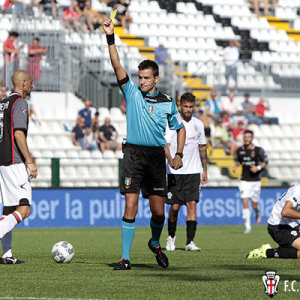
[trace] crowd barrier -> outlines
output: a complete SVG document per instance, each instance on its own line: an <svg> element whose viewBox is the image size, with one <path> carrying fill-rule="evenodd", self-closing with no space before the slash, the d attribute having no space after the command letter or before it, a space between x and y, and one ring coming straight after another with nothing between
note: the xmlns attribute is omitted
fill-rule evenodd
<svg viewBox="0 0 300 300"><path fill-rule="evenodd" d="M120 226L125 204L124 197L120 194L118 189L33 189L33 198L32 211L30 217L25 220L18 226L28 228L59 227L115 227ZM243 224L241 215L242 211L242 202L237 188L203 188L201 192L199 203L197 205L197 220L199 225L239 225ZM280 188L263 188L261 194L260 204L262 219L262 224L265 224L274 204L279 197L286 189ZM139 209L136 218L136 225L145 226L149 225L151 214L148 200L144 199L140 195L139 204ZM178 225L185 225L186 217L186 207L182 207L179 214ZM252 211L252 223L255 223L254 213ZM166 205L166 214L170 206Z"/></svg>

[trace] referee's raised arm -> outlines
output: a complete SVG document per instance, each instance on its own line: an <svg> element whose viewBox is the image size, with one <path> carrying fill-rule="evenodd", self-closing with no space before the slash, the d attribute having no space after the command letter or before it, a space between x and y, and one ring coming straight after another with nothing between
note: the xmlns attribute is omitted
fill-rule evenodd
<svg viewBox="0 0 300 300"><path fill-rule="evenodd" d="M115 45L114 32L114 27L113 23L111 19L106 19L103 23L103 29L106 34L109 51L111 63L113 68L116 75L117 80L121 83L120 86L122 88L124 87L126 83L122 83L122 80L126 78L126 72L122 66L120 62L119 56Z"/></svg>

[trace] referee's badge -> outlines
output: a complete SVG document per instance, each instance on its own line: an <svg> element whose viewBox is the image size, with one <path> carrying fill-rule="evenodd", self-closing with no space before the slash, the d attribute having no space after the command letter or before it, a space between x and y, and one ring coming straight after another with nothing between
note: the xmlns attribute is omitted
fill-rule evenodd
<svg viewBox="0 0 300 300"><path fill-rule="evenodd" d="M149 115L148 113L149 117L152 117L152 113L154 109L155 108L151 105L148 105L147 108Z"/></svg>
<svg viewBox="0 0 300 300"><path fill-rule="evenodd" d="M125 183L124 181L125 185L125 188L128 189L129 189L129 188L131 184L131 178L125 177Z"/></svg>

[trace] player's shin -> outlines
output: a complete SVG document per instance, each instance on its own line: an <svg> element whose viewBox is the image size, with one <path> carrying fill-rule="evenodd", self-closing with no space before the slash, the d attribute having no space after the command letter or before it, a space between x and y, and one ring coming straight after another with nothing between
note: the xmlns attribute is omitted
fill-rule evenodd
<svg viewBox="0 0 300 300"><path fill-rule="evenodd" d="M152 247L156 247L156 246L160 245L159 241L164 224L164 219L163 221L159 223L159 222L153 220L153 218L151 218L150 225L152 233L151 244Z"/></svg>
<svg viewBox="0 0 300 300"><path fill-rule="evenodd" d="M2 257L11 257L12 255L12 249L11 251L12 245L12 231L9 231L9 232L5 234L3 238L1 240L2 245L3 253ZM1 221L5 219L3 218L7 217L3 215L1 218Z"/></svg>
<svg viewBox="0 0 300 300"><path fill-rule="evenodd" d="M135 219L131 220L123 217L122 222L122 258L120 259L124 259L124 258L129 261L130 261L130 251L132 243L135 233Z"/></svg>
<svg viewBox="0 0 300 300"><path fill-rule="evenodd" d="M186 229L187 235L187 240L186 245L187 245L192 241L193 241L195 236L197 224L197 221L186 221L186 225L187 225Z"/></svg>
<svg viewBox="0 0 300 300"><path fill-rule="evenodd" d="M267 258L275 258L296 259L298 258L297 255L298 250L295 248L277 248L273 249L267 249L266 254Z"/></svg>
<svg viewBox="0 0 300 300"><path fill-rule="evenodd" d="M23 219L20 213L16 211L14 211L14 212L5 217L5 219L1 220L0 223L0 239L2 240L3 237L9 232L19 223L23 220Z"/></svg>
<svg viewBox="0 0 300 300"><path fill-rule="evenodd" d="M250 212L249 208L244 208L242 212L242 215L245 226L245 229L249 231L251 230L250 217Z"/></svg>
<svg viewBox="0 0 300 300"><path fill-rule="evenodd" d="M173 239L175 237L177 222L178 221L172 222L171 222L169 218L168 221L168 229L169 237L170 235Z"/></svg>

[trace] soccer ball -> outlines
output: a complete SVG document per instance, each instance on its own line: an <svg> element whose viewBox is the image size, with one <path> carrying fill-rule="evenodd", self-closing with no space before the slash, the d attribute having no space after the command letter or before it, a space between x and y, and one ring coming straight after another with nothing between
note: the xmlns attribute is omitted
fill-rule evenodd
<svg viewBox="0 0 300 300"><path fill-rule="evenodd" d="M56 263L67 263L71 262L74 257L75 253L75 251L72 245L69 243L65 241L60 241L54 245L51 251L52 257Z"/></svg>

